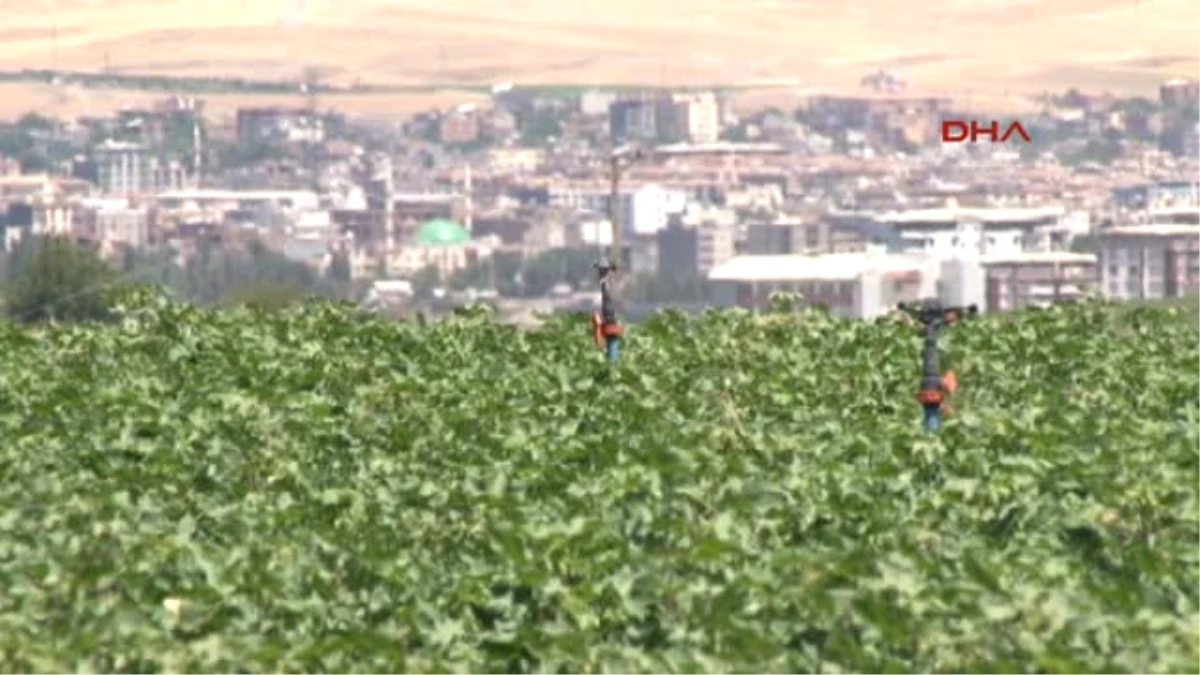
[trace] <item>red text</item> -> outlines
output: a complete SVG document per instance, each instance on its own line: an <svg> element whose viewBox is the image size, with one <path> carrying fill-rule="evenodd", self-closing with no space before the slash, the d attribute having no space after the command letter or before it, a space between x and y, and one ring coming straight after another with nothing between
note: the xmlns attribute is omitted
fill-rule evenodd
<svg viewBox="0 0 1200 675"><path fill-rule="evenodd" d="M1018 139L1023 140L1026 144L1031 143L1031 137L1019 121L1014 121L1006 125L994 120L985 123L977 120L951 120L942 120L941 133L941 139L943 143L979 142L980 137L985 137L992 143L1007 143Z"/></svg>

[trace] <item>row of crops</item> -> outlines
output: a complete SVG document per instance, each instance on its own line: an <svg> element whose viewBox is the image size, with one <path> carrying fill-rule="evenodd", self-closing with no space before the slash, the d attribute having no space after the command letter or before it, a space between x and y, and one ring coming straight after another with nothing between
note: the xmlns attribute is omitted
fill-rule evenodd
<svg viewBox="0 0 1200 675"><path fill-rule="evenodd" d="M386 322L332 304L268 313L205 310L158 300L127 307L119 324L31 330L0 324L0 670L7 672L231 672L564 671L587 672L1186 672L1197 666L1200 399L1200 340L1194 320L1175 309L1126 310L1098 303L963 322L946 332L944 354L960 375L954 415L937 436L921 432L915 394L920 336L909 324L842 321L813 313L769 323L742 313L666 314L634 327L623 360L610 368L592 347L584 319L555 319L541 331L523 332L475 314L433 324Z"/></svg>

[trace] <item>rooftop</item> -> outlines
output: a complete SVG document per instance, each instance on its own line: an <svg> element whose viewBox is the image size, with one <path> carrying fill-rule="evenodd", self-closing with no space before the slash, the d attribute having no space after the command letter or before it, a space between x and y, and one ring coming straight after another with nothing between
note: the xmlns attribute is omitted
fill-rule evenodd
<svg viewBox="0 0 1200 675"><path fill-rule="evenodd" d="M869 252L855 252L812 255L746 255L738 256L714 268L707 277L712 281L741 281L748 282L821 280L826 281L848 281L857 279L864 271L877 270L886 275L919 272L930 258L917 254L892 254Z"/></svg>
<svg viewBox="0 0 1200 675"><path fill-rule="evenodd" d="M752 154L759 153L779 154L787 152L784 147L775 143L727 142L714 142L701 144L679 143L659 146L655 149L655 153L666 154L734 153L739 152Z"/></svg>
<svg viewBox="0 0 1200 675"><path fill-rule="evenodd" d="M1178 236L1191 236L1200 237L1200 225L1194 224L1147 224L1143 225L1131 225L1108 228L1101 232L1101 236L1161 236L1165 237Z"/></svg>
<svg viewBox="0 0 1200 675"><path fill-rule="evenodd" d="M990 223L1018 223L1062 216L1067 210L1062 206L1048 206L1044 207L1012 207L974 208L956 207L917 209L881 214L878 219L882 222L897 224L937 222L953 223L962 220L979 220Z"/></svg>
<svg viewBox="0 0 1200 675"><path fill-rule="evenodd" d="M1093 254L1068 252L1064 251L1022 251L1017 252L982 255L980 259L983 264L1050 264L1054 263L1071 264L1081 264L1096 263L1097 257Z"/></svg>
<svg viewBox="0 0 1200 675"><path fill-rule="evenodd" d="M215 201L252 200L301 199L317 200L317 195L313 191L307 190L230 190L208 189L188 189L164 192L157 195L159 199L170 200Z"/></svg>
<svg viewBox="0 0 1200 675"><path fill-rule="evenodd" d="M464 227L453 221L445 219L434 219L426 222L419 228L416 234L417 241L421 244L427 246L451 246L466 243L471 239L470 234Z"/></svg>

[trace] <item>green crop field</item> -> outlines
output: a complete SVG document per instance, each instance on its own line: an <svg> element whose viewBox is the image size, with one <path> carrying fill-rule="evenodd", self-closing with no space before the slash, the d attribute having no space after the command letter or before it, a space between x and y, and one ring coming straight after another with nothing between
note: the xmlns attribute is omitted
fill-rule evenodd
<svg viewBox="0 0 1200 675"><path fill-rule="evenodd" d="M850 322L812 313L766 323L745 314L663 315L632 329L623 360L610 368L591 343L586 320L555 319L542 331L522 332L474 312L436 324L392 323L330 305L277 313L203 309L142 299L113 325L32 330L0 324L0 672L297 672L479 671L608 672L1197 672L1200 344L1194 317L1177 309L1089 304L965 321L945 333L945 360L960 373L954 414L936 437L921 432L916 394L920 337L901 322Z"/></svg>

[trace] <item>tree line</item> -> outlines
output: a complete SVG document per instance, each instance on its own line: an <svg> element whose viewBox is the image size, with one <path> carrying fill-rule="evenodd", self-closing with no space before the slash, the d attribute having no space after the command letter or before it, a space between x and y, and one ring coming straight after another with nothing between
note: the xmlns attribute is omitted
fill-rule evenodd
<svg viewBox="0 0 1200 675"><path fill-rule="evenodd" d="M266 309L281 308L314 296L337 300L353 299L358 291L349 280L348 260L337 258L326 276L255 241L243 248L201 243L195 253L182 260L171 250L141 251L127 250L114 262L107 261L93 245L60 237L35 237L23 240L0 257L0 279L3 283L4 314L21 323L91 321L107 321L116 300L130 287L151 284L165 288L179 299L206 305L243 305Z"/></svg>
<svg viewBox="0 0 1200 675"><path fill-rule="evenodd" d="M472 263L443 280L436 269L430 268L417 275L414 285L418 291L435 286L445 286L452 290L479 289L494 289L500 296L514 298L533 298L546 296L560 285L572 291L597 291L597 277L595 265L602 256L595 247L565 247L545 250L532 255L509 251L498 251L488 258ZM661 270L654 273L633 274L626 292L629 301L650 303L695 302L707 300L709 296L708 281L696 271L678 270Z"/></svg>

